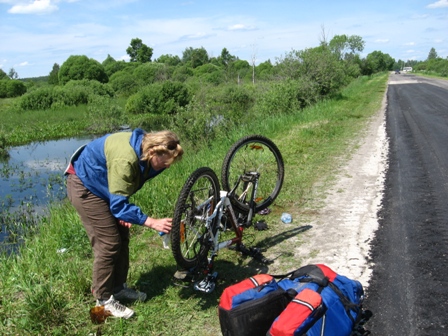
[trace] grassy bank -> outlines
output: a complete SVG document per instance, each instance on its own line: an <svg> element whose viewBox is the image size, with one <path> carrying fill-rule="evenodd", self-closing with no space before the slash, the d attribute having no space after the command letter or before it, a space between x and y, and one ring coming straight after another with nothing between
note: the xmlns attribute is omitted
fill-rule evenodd
<svg viewBox="0 0 448 336"><path fill-rule="evenodd" d="M162 241L155 232L134 226L131 231L131 266L128 282L148 294L149 301L132 305L138 316L129 320L110 320L99 326L90 323L88 311L95 304L90 292L92 256L88 240L75 212L67 202L52 207L50 216L41 224L40 234L28 239L18 255L9 257L3 256L0 265L0 333L7 335L86 335L95 333L105 335L220 335L217 308L219 297L225 287L260 271L269 272L268 267L238 255L233 251L224 251L218 256L215 267L219 272L219 279L216 290L210 294L197 293L189 286L175 284L171 278L177 267L170 251L162 248ZM355 146L357 138L372 115L380 109L386 87L387 74L370 78L361 78L350 85L334 100L323 102L295 114L268 116L233 131L206 148L194 152L187 147L184 160L147 185L133 199L148 213L154 216L171 216L179 191L189 174L197 167L210 166L219 174L222 161L231 144L244 135L259 133L271 138L278 146L285 160L286 174L283 189L270 214L263 217L269 225L270 231L257 232L252 229L247 229L246 244L259 246L267 253L287 235L293 234L300 235L299 231L286 232L284 226L280 224L280 214L285 211L293 214L295 224L300 227L305 208L310 208L316 195L312 191L317 182L324 185ZM300 260L290 261L287 253L280 257L285 266L285 271L291 269L291 262L295 262L295 267L300 267Z"/></svg>

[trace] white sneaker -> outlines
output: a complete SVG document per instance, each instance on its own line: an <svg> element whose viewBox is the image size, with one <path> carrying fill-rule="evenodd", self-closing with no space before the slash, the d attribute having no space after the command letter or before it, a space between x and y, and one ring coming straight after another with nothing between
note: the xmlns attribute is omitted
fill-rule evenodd
<svg viewBox="0 0 448 336"><path fill-rule="evenodd" d="M124 288L120 291L119 292L114 294L115 299L121 301L140 301L142 302L146 300L147 296L147 294L139 291L137 291L127 287L127 283L123 285Z"/></svg>
<svg viewBox="0 0 448 336"><path fill-rule="evenodd" d="M105 310L110 312L112 317L120 318L124 318L127 319L133 316L134 312L133 310L121 304L119 301L115 300L114 296L112 295L107 301L97 300L97 304L95 305L99 306L103 305Z"/></svg>

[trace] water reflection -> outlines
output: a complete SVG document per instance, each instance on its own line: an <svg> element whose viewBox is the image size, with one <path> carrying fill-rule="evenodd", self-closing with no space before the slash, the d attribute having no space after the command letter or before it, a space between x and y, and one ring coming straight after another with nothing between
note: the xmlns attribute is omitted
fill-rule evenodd
<svg viewBox="0 0 448 336"><path fill-rule="evenodd" d="M9 150L9 157L3 159L0 163L0 210L1 214L0 221L0 243L4 242L8 237L8 223L5 223L6 219L16 212L23 212L23 208L29 209L31 205L33 213L42 213L50 201L59 200L65 197L66 193L64 183L63 171L65 170L70 156L78 147L94 139L93 135L86 137L81 137L34 143L24 146L14 147Z"/></svg>

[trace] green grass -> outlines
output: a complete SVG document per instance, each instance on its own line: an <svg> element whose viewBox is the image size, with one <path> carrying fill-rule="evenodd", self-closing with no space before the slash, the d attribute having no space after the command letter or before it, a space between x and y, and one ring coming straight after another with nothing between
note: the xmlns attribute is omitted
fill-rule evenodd
<svg viewBox="0 0 448 336"><path fill-rule="evenodd" d="M95 325L90 322L89 310L94 304L90 291L92 255L86 235L72 206L65 202L52 206L50 215L40 225L40 234L27 238L19 254L8 257L3 255L0 265L0 333L6 335L87 335L95 333L105 335L220 335L220 330L217 309L220 294L226 286L260 272L272 272L289 271L302 265L282 243L288 236L299 236L306 228L306 218L322 198L323 191L355 147L369 118L380 109L387 83L387 73L370 78L361 78L350 85L337 97L292 115L268 116L233 131L207 148L195 151L185 148L185 158L146 186L132 199L153 217L171 216L181 187L190 173L199 166L210 166L219 175L222 161L231 144L241 137L250 134L262 134L272 139L278 146L284 157L286 172L283 189L270 214L263 217L270 229L259 233L249 228L245 233L246 244L259 246L267 256L282 251L281 266L275 270L229 250L222 251L216 260L215 266L219 273L217 288L210 294L195 292L192 287L174 283L172 279L176 266L170 251L162 248L162 239L154 232L134 225L131 230L131 266L128 283L147 293L149 301L131 305L138 315L130 320L108 319L105 324ZM280 221L281 212L290 212L293 216L294 229L287 229ZM57 253L62 248L68 249L65 253Z"/></svg>
<svg viewBox="0 0 448 336"><path fill-rule="evenodd" d="M447 80L447 76L443 76L437 73L428 71L415 71L411 73L414 75L439 79Z"/></svg>

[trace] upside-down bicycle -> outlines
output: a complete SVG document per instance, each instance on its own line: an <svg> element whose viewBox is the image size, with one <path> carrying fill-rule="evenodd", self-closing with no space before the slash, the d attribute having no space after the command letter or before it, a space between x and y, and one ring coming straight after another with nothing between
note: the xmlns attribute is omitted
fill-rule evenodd
<svg viewBox="0 0 448 336"><path fill-rule="evenodd" d="M284 177L284 163L278 147L268 138L260 135L251 135L242 138L232 145L224 159L221 172L222 190L216 173L210 167L202 167L195 170L189 177L182 188L175 207L171 236L171 246L172 252L178 266L185 270L196 271L201 270L205 277L202 281L196 282L194 289L209 293L214 290L217 273L213 271L213 263L220 250L234 245L236 250L253 257L264 262L268 262L257 248L247 248L243 243L243 230L251 226L254 215L272 204L280 192ZM232 230L234 234L231 239L224 240L220 238L222 231Z"/></svg>

